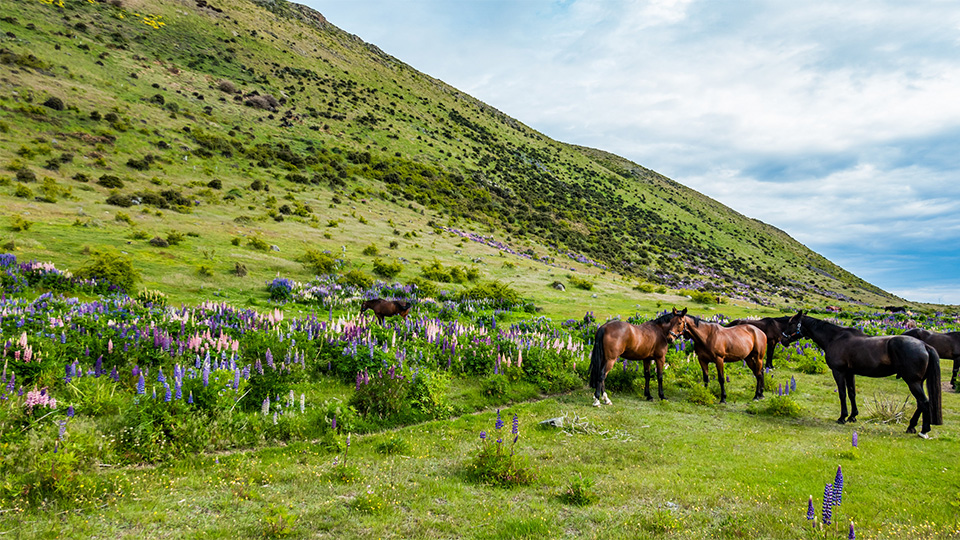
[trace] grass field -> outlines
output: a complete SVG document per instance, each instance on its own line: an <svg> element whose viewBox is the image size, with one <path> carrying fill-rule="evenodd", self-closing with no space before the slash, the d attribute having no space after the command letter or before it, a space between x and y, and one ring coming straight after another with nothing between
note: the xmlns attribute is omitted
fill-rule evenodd
<svg viewBox="0 0 960 540"><path fill-rule="evenodd" d="M782 367L773 372L773 382L798 381L792 397L803 409L799 418L785 418L749 413L752 378L746 369L732 366L729 403L722 405L697 405L686 400L687 392L668 383L666 401L645 402L634 393L611 393L614 405L593 409L588 389L504 406L503 417L519 416L520 436L515 449L537 474L531 485L503 489L470 481L468 468L479 447L479 431L494 433L494 409L360 437L354 434L346 455L318 441L232 453L204 454L155 467L103 468L100 474L117 480L121 494L101 507L50 512L44 507L3 513L2 532L9 537L117 538L555 538L847 538L850 520L855 524L857 538L960 538L960 476L956 467L960 460L960 395L947 391L943 396L945 425L934 427L931 441L903 433L905 424L870 420L878 398L902 403L907 389L898 379L858 379L862 420L855 424L835 425L838 407L831 375L807 375ZM819 522L825 483L832 483L839 465L844 473L843 503L833 510L833 525L815 531L806 518L808 496L813 496ZM583 506L565 503L561 494L572 489L594 500ZM542 420L564 416L564 428L537 426ZM350 391L336 385L327 390L333 395ZM851 447L853 431L858 432L858 448Z"/></svg>

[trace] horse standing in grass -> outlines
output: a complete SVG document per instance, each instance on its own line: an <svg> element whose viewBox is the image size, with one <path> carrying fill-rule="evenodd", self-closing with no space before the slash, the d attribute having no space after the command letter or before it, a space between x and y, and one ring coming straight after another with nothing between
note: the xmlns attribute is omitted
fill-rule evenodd
<svg viewBox="0 0 960 540"><path fill-rule="evenodd" d="M785 334L789 337L796 335L813 340L824 352L827 364L831 369L838 388L841 410L837 423L855 422L858 414L854 376L883 377L894 375L904 380L917 402L917 408L908 425L907 433L915 433L918 419L921 415L923 421L920 436L926 438L931 425L941 425L942 421L939 356L935 348L916 338L904 335L882 336L869 336L858 329L843 327L798 313L791 318ZM851 404L849 417L846 401L848 394ZM924 394L923 385L925 380L929 398Z"/></svg>
<svg viewBox="0 0 960 540"><path fill-rule="evenodd" d="M595 389L594 406L600 406L601 397L607 405L612 404L605 391L605 378L620 357L629 360L643 361L646 382L644 395L648 400L652 400L650 389L650 368L652 360L656 362L659 399L664 400L663 383L663 371L668 344L683 334L686 309L679 312L674 308L672 313L667 313L653 320L637 325L621 321L610 321L599 327L596 333L594 345L591 355L590 372L590 386Z"/></svg>
<svg viewBox="0 0 960 540"><path fill-rule="evenodd" d="M953 363L952 374L950 384L953 389L957 389L958 370L960 372L960 332L939 333L923 329L910 329L902 335L914 337L923 341L934 348L941 359L953 359Z"/></svg>
<svg viewBox="0 0 960 540"><path fill-rule="evenodd" d="M753 372L757 382L754 399L757 400L763 398L764 382L763 368L767 345L767 338L760 329L752 325L738 325L727 328L715 323L703 321L696 317L686 316L685 335L693 340L696 352L702 371L705 387L709 383L708 364L715 362L721 391L720 402L725 403L726 399L724 369L724 362L744 360Z"/></svg>
<svg viewBox="0 0 960 540"><path fill-rule="evenodd" d="M385 317L399 315L405 319L412 306L410 302L403 302L395 300L386 300L378 298L363 302L360 309L360 316L368 309L372 310L381 325L383 325Z"/></svg>
<svg viewBox="0 0 960 540"><path fill-rule="evenodd" d="M741 325L751 325L760 329L764 334L766 338L766 361L765 366L771 369L774 369L773 360L777 343L785 347L791 342L783 337L783 333L790 318L789 316L783 316L774 318L768 317L757 319L740 319L734 320L724 325L726 327L731 327Z"/></svg>

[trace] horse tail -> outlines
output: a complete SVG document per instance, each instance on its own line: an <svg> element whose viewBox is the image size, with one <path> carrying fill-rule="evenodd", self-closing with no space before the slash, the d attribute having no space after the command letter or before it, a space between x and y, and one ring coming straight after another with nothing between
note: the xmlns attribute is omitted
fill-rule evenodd
<svg viewBox="0 0 960 540"><path fill-rule="evenodd" d="M595 335L595 342L591 353L590 374L590 387L597 389L603 377L603 372L606 361L603 343L606 330L605 326L601 326L597 331Z"/></svg>
<svg viewBox="0 0 960 540"><path fill-rule="evenodd" d="M929 395L930 417L930 423L934 425L942 425L941 386L941 378L940 359L936 350L929 345L925 345L929 359L926 374L926 381L927 391Z"/></svg>

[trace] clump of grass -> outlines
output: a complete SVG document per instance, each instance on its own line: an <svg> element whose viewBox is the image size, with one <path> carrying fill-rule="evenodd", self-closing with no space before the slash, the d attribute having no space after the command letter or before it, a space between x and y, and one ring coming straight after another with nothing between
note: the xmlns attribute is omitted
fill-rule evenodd
<svg viewBox="0 0 960 540"><path fill-rule="evenodd" d="M778 417L796 418L802 415L802 407L793 398L787 395L769 397L761 401L756 401L749 404L747 408L747 413Z"/></svg>
<svg viewBox="0 0 960 540"><path fill-rule="evenodd" d="M571 285L577 288L584 290L593 290L594 283L590 280L573 275L569 275L568 279Z"/></svg>
<svg viewBox="0 0 960 540"><path fill-rule="evenodd" d="M587 506L598 500L598 496L593 489L594 485L594 481L590 478L584 478L579 472L578 475L570 480L569 484L559 495L560 501L566 504L577 506Z"/></svg>
<svg viewBox="0 0 960 540"><path fill-rule="evenodd" d="M704 386L696 384L689 388L689 391L687 396L689 401L701 405L713 405L717 403L717 398L709 389Z"/></svg>

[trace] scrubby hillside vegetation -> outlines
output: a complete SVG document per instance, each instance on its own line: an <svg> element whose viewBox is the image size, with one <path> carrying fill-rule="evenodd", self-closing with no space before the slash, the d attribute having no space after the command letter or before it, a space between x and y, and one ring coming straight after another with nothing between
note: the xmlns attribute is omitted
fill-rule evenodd
<svg viewBox="0 0 960 540"><path fill-rule="evenodd" d="M478 266L485 278L506 279L541 289L557 279L551 267L589 280L598 273L626 276L625 289L647 293L668 288L769 305L824 304L848 301L878 305L902 301L834 265L775 228L742 215L651 170L606 152L557 142L503 113L425 74L327 22L320 13L286 1L40 0L6 4L0 19L0 194L11 218L4 232L4 245L20 259L53 260L67 268L81 265L90 249L112 247L134 256L144 287L161 289L182 300L199 300L211 290L243 295L278 273L302 280L314 274L302 261L306 249L352 255L352 263L370 272L375 258L400 265L395 278L405 281L432 262ZM485 261L483 257L514 254L549 265L534 280L523 269ZM381 253L360 255L371 243Z"/></svg>

